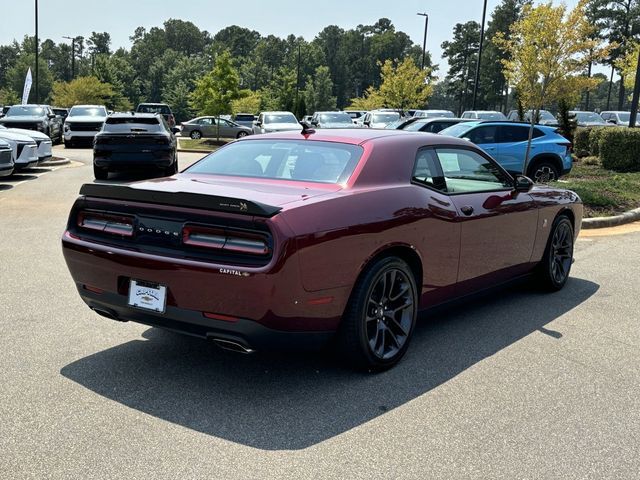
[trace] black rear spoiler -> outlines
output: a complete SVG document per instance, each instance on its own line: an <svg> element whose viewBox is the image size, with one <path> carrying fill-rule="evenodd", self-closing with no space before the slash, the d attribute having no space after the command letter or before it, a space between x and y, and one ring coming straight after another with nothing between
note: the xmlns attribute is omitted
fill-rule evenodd
<svg viewBox="0 0 640 480"><path fill-rule="evenodd" d="M266 217L271 217L281 211L281 207L273 206L241 199L186 192L167 192L132 188L126 185L98 184L82 184L79 194L91 197L128 201L150 203L166 205L245 214Z"/></svg>

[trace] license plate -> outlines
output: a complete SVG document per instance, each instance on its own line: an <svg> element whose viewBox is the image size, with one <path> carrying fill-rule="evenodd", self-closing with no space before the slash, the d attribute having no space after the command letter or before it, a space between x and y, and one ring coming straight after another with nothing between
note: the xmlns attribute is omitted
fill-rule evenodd
<svg viewBox="0 0 640 480"><path fill-rule="evenodd" d="M166 308L166 286L160 285L155 283L138 280L131 280L130 283L128 304L134 307L161 313L164 313Z"/></svg>

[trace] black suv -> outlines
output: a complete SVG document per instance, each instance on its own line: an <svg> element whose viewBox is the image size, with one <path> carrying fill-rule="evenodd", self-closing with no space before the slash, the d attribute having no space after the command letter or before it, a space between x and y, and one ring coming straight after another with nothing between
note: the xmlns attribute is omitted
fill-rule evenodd
<svg viewBox="0 0 640 480"><path fill-rule="evenodd" d="M145 113L158 114L162 115L170 127L174 127L176 123L175 118L170 108L167 104L157 103L142 103L137 106L136 113Z"/></svg>
<svg viewBox="0 0 640 480"><path fill-rule="evenodd" d="M102 129L95 137L93 155L94 175L96 179L107 179L109 171L129 171L133 170L159 172L167 176L177 173L178 169L177 156L177 142L174 134L178 129L169 126L162 116L158 114L120 113L108 116Z"/></svg>
<svg viewBox="0 0 640 480"><path fill-rule="evenodd" d="M61 117L55 114L49 105L14 105L9 108L4 117L0 118L0 124L8 128L19 128L39 131L49 136L54 143L61 143L63 134L62 125L63 125Z"/></svg>

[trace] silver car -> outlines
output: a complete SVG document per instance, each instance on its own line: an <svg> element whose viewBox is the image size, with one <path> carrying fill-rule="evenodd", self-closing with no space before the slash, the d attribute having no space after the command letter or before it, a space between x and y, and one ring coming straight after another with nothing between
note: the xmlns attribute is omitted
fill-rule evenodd
<svg viewBox="0 0 640 480"><path fill-rule="evenodd" d="M226 138L240 138L252 134L252 129L238 124L230 120L209 116L204 116L193 119L187 122L182 123L181 137L189 137L193 139L210 138L219 136Z"/></svg>
<svg viewBox="0 0 640 480"><path fill-rule="evenodd" d="M10 144L4 140L0 140L0 177L7 176L12 174L14 169L14 163L12 149Z"/></svg>

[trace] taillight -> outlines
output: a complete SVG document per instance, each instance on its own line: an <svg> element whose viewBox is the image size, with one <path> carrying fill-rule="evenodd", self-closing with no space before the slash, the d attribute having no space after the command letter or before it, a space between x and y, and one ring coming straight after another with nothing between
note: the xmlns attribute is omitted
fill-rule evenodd
<svg viewBox="0 0 640 480"><path fill-rule="evenodd" d="M559 146L563 146L567 149L566 150L565 154L568 154L572 152L572 147L573 149L572 143L568 142L567 143L563 142L564 143L558 143Z"/></svg>
<svg viewBox="0 0 640 480"><path fill-rule="evenodd" d="M89 230L128 237L133 236L133 217L117 215L86 211L82 211L78 213L77 222L78 227Z"/></svg>
<svg viewBox="0 0 640 480"><path fill-rule="evenodd" d="M270 252L270 248L266 237L258 233L205 227L190 225L183 227L183 244L193 246L254 255L268 255Z"/></svg>

